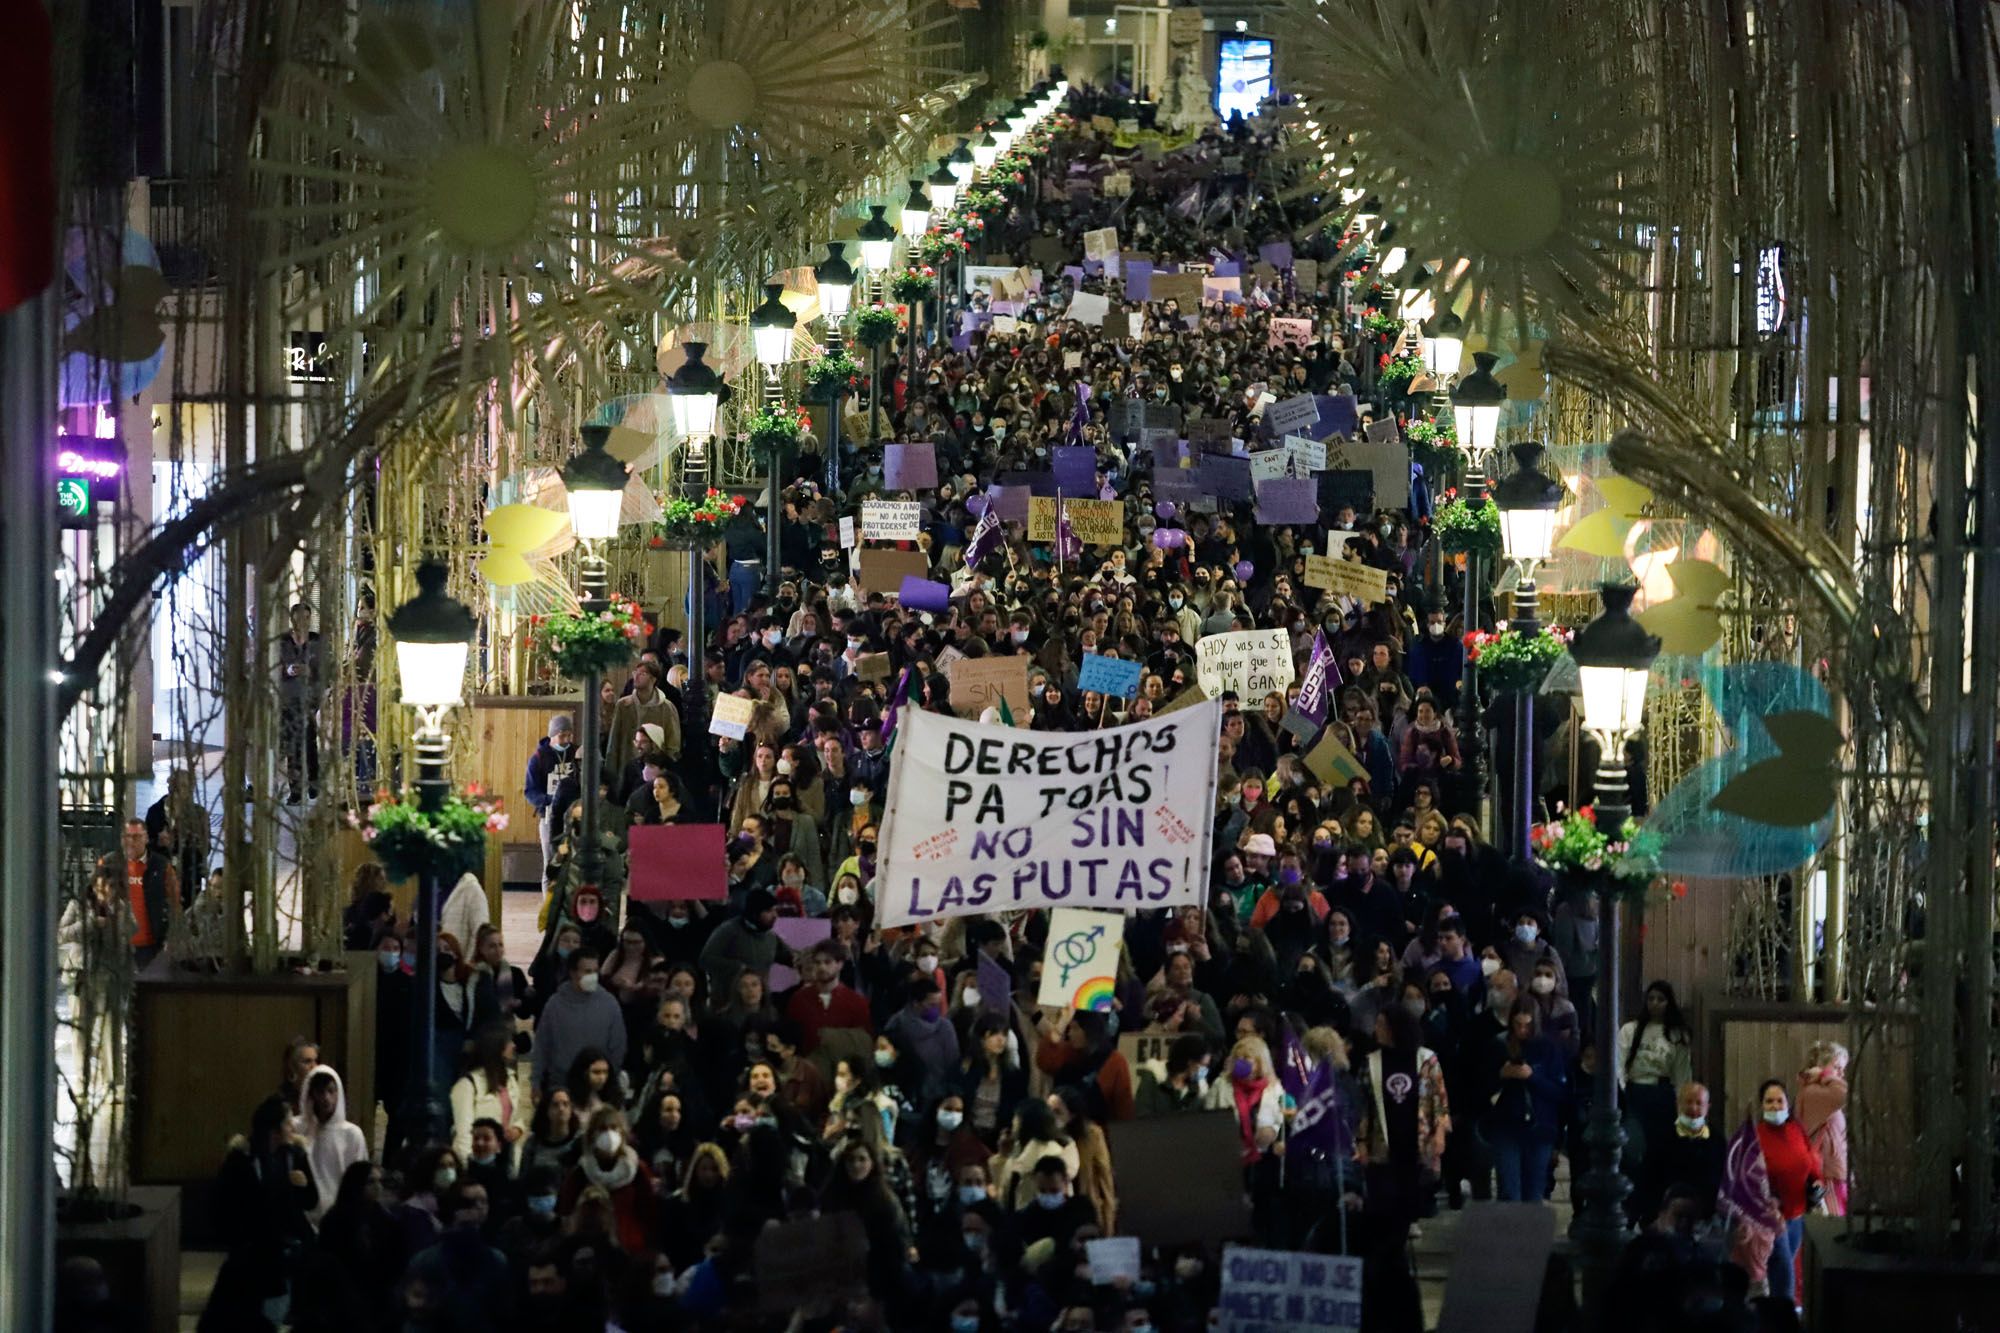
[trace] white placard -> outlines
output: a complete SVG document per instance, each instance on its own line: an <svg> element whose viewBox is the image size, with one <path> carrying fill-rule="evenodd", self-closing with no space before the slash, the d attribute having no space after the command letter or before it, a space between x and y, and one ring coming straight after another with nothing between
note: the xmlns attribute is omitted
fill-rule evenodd
<svg viewBox="0 0 2000 1333"><path fill-rule="evenodd" d="M996 335L1011 335L1017 332L1019 325L1016 317L1009 315L996 315L992 317L991 332Z"/></svg>
<svg viewBox="0 0 2000 1333"><path fill-rule="evenodd" d="M1196 644L1198 682L1209 699L1218 699L1226 691L1234 691L1246 703L1261 701L1267 693L1284 691L1296 677L1288 630L1278 629L1241 631L1205 636Z"/></svg>
<svg viewBox="0 0 2000 1333"><path fill-rule="evenodd" d="M1196 904L1205 900L1209 876L1220 705L1209 701L1150 721L1086 733L1036 732L964 722L919 709L903 713L888 784L876 895L881 924L892 926L1015 908L1065 907L1154 908Z"/></svg>
<svg viewBox="0 0 2000 1333"><path fill-rule="evenodd" d="M1270 449L1251 454L1249 459L1252 482L1290 477L1291 454L1286 449Z"/></svg>
<svg viewBox="0 0 2000 1333"><path fill-rule="evenodd" d="M921 530L921 503L912 501L889 501L869 500L863 502L861 518L861 532L866 539L888 541L917 540Z"/></svg>
<svg viewBox="0 0 2000 1333"><path fill-rule="evenodd" d="M1086 231L1083 236L1084 256L1089 259L1101 261L1119 255L1118 234L1115 227Z"/></svg>
<svg viewBox="0 0 2000 1333"><path fill-rule="evenodd" d="M1230 1244L1223 1251L1220 1296L1216 1309L1225 1333L1353 1333L1361 1327L1363 1261L1358 1258L1293 1251L1264 1250Z"/></svg>
<svg viewBox="0 0 2000 1333"><path fill-rule="evenodd" d="M1079 293L1071 299L1067 312L1068 317L1088 326L1101 326L1109 310L1109 298L1103 294Z"/></svg>
<svg viewBox="0 0 2000 1333"><path fill-rule="evenodd" d="M1044 970L1038 994L1038 1003L1054 1008L1109 1013L1114 1006L1115 980L1125 920L1122 913L1058 907L1052 914L1046 943Z"/></svg>
<svg viewBox="0 0 2000 1333"><path fill-rule="evenodd" d="M852 548L857 544L855 522L853 516L842 516L839 520L839 545L844 549Z"/></svg>
<svg viewBox="0 0 2000 1333"><path fill-rule="evenodd" d="M1302 476L1312 472L1325 470L1327 457L1325 444L1302 436L1287 435L1283 443L1293 457L1295 474Z"/></svg>
<svg viewBox="0 0 2000 1333"><path fill-rule="evenodd" d="M726 693L717 695L714 702L708 734L743 740L754 717L755 701L741 696Z"/></svg>
<svg viewBox="0 0 2000 1333"><path fill-rule="evenodd" d="M1316 398L1310 394L1300 394L1280 401L1267 411L1265 419L1274 431L1283 434L1292 433L1314 422L1318 416L1318 406Z"/></svg>
<svg viewBox="0 0 2000 1333"><path fill-rule="evenodd" d="M1116 1236L1086 1240L1086 1256L1092 1285L1110 1285L1121 1276L1136 1283L1141 1277L1141 1255L1139 1238L1135 1236Z"/></svg>

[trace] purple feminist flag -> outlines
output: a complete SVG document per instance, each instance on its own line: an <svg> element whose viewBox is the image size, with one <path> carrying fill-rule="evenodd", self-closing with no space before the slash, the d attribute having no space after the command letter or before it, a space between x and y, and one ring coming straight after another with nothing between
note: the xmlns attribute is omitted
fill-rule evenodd
<svg viewBox="0 0 2000 1333"><path fill-rule="evenodd" d="M1071 446L1080 446L1084 444L1084 429L1089 421L1089 401L1092 391L1091 385L1086 382L1079 382L1075 387L1076 402L1069 423L1065 442Z"/></svg>
<svg viewBox="0 0 2000 1333"><path fill-rule="evenodd" d="M1316 630L1314 636L1310 660L1302 678L1294 708L1317 727L1325 725L1330 689L1339 684L1339 673L1332 649L1326 640L1324 630Z"/></svg>
<svg viewBox="0 0 2000 1333"><path fill-rule="evenodd" d="M964 554L967 568L974 569L1002 545L1004 538L1003 528L996 507L989 505L982 514L967 543Z"/></svg>
<svg viewBox="0 0 2000 1333"><path fill-rule="evenodd" d="M1344 1160L1352 1156L1353 1148L1345 1108L1341 1105L1337 1076L1330 1060L1324 1060L1311 1070L1302 1095L1297 1096L1298 1107L1288 1131L1288 1152L1299 1152L1319 1160Z"/></svg>
<svg viewBox="0 0 2000 1333"><path fill-rule="evenodd" d="M898 724L901 709L907 702L915 667L906 667L892 696L879 732L885 741L892 741Z"/></svg>
<svg viewBox="0 0 2000 1333"><path fill-rule="evenodd" d="M1083 553L1082 543L1075 533L1067 515L1066 504L1058 498L1058 518L1055 539L1055 554L1059 565L1077 561Z"/></svg>

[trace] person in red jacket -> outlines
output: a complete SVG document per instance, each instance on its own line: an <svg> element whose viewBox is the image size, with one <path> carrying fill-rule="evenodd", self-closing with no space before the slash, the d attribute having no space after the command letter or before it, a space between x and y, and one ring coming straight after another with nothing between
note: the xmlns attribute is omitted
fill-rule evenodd
<svg viewBox="0 0 2000 1333"><path fill-rule="evenodd" d="M872 1016L868 1002L859 992L839 982L845 952L842 946L829 940L817 945L804 959L802 984L796 989L786 1008L785 1017L798 1026L800 1037L799 1053L809 1055L817 1050L823 1029L854 1028L873 1034Z"/></svg>
<svg viewBox="0 0 2000 1333"><path fill-rule="evenodd" d="M622 1251L634 1257L650 1253L656 1248L656 1177L634 1148L624 1115L614 1107L602 1107L589 1119L583 1151L564 1181L558 1205L561 1216L569 1218L585 1190L593 1186L604 1189L612 1203L615 1220L615 1238Z"/></svg>
<svg viewBox="0 0 2000 1333"><path fill-rule="evenodd" d="M1796 1302L1794 1261L1802 1236L1804 1215L1823 1195L1823 1166L1804 1129L1792 1118L1784 1081L1770 1078L1760 1086L1755 1116L1732 1140L1718 1203L1732 1217L1732 1258L1755 1278L1760 1257L1771 1296Z"/></svg>

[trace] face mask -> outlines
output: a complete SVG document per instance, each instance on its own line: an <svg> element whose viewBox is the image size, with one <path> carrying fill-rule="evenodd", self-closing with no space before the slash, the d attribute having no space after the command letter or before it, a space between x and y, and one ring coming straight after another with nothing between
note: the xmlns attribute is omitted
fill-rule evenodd
<svg viewBox="0 0 2000 1333"><path fill-rule="evenodd" d="M918 968L925 973L931 973L937 969L939 962L939 957L933 953L928 955L919 955L916 961Z"/></svg>
<svg viewBox="0 0 2000 1333"><path fill-rule="evenodd" d="M1530 983L1530 990L1537 995L1549 995L1555 990L1555 978L1546 976L1535 976Z"/></svg>
<svg viewBox="0 0 2000 1333"><path fill-rule="evenodd" d="M837 900L843 905L852 905L858 901L859 894L857 889L851 886L844 886L837 891Z"/></svg>
<svg viewBox="0 0 2000 1333"><path fill-rule="evenodd" d="M956 1315L951 1318L950 1326L953 1333L978 1333L980 1326L979 1315Z"/></svg>
<svg viewBox="0 0 2000 1333"><path fill-rule="evenodd" d="M897 1057L894 1051L888 1051L876 1050L873 1057L875 1064L881 1068L888 1068L893 1066Z"/></svg>
<svg viewBox="0 0 2000 1333"><path fill-rule="evenodd" d="M1010 630L1010 637L1012 642L1018 645L1025 644L1029 637L1029 631L1022 629Z"/></svg>
<svg viewBox="0 0 2000 1333"><path fill-rule="evenodd" d="M1788 1120L1789 1114L1788 1109L1779 1109L1777 1110L1765 1110L1762 1115L1765 1122L1774 1126L1781 1126Z"/></svg>
<svg viewBox="0 0 2000 1333"><path fill-rule="evenodd" d="M456 1168L447 1166L437 1168L433 1178L434 1189L440 1193L450 1188L455 1182L457 1178Z"/></svg>
<svg viewBox="0 0 2000 1333"><path fill-rule="evenodd" d="M869 798L867 791L863 789L858 788L850 791L849 798L851 807L859 809L867 805Z"/></svg>
<svg viewBox="0 0 2000 1333"><path fill-rule="evenodd" d="M1252 1062L1246 1058L1239 1058L1233 1061L1231 1068L1231 1078L1237 1081L1246 1080L1252 1077L1254 1070Z"/></svg>
<svg viewBox="0 0 2000 1333"><path fill-rule="evenodd" d="M529 1211L538 1217L552 1217L555 1213L558 1199L557 1195L537 1195L527 1197L526 1203Z"/></svg>
<svg viewBox="0 0 2000 1333"><path fill-rule="evenodd" d="M963 1185L959 1187L958 1194L961 1204L968 1207L975 1205L985 1200L987 1196L985 1187L980 1185Z"/></svg>
<svg viewBox="0 0 2000 1333"><path fill-rule="evenodd" d="M572 953L575 946L561 945L559 944L556 949L557 956L561 959L567 959Z"/></svg>
<svg viewBox="0 0 2000 1333"><path fill-rule="evenodd" d="M380 950L378 954L378 962L383 972L395 972L400 968L401 960L401 951L387 950Z"/></svg>
<svg viewBox="0 0 2000 1333"><path fill-rule="evenodd" d="M622 1145L622 1134L616 1129L606 1129L598 1134L594 1141L594 1147L600 1155L608 1156L616 1153Z"/></svg>
<svg viewBox="0 0 2000 1333"><path fill-rule="evenodd" d="M780 758L775 765L775 770L778 775L790 776L794 771L794 765L791 760Z"/></svg>
<svg viewBox="0 0 2000 1333"><path fill-rule="evenodd" d="M975 987L968 987L962 992L961 1005L966 1008L977 1008L981 1002L980 992Z"/></svg>
<svg viewBox="0 0 2000 1333"><path fill-rule="evenodd" d="M498 1153L481 1155L475 1153L472 1158L473 1163L482 1167L491 1166L497 1159Z"/></svg>
<svg viewBox="0 0 2000 1333"><path fill-rule="evenodd" d="M763 637L766 645L770 647L777 647L782 641L782 632L774 629L766 632Z"/></svg>
<svg viewBox="0 0 2000 1333"><path fill-rule="evenodd" d="M598 990L600 983L600 979L597 973L592 972L584 974L578 978L577 985L584 992L594 992Z"/></svg>
<svg viewBox="0 0 2000 1333"><path fill-rule="evenodd" d="M1500 969L1500 960L1493 958L1481 958L1480 963L1480 969L1482 976L1491 978Z"/></svg>
<svg viewBox="0 0 2000 1333"><path fill-rule="evenodd" d="M1206 1065L1201 1065L1194 1068L1193 1080L1198 1088L1206 1088L1210 1077L1210 1071Z"/></svg>
<svg viewBox="0 0 2000 1333"><path fill-rule="evenodd" d="M684 928L690 924L690 918L672 917L668 917L665 922L670 928L679 929Z"/></svg>
<svg viewBox="0 0 2000 1333"><path fill-rule="evenodd" d="M1401 1002L1404 1009L1413 1017L1421 1018L1425 1011L1426 1005L1424 1000L1416 998L1407 998Z"/></svg>
<svg viewBox="0 0 2000 1333"><path fill-rule="evenodd" d="M1705 1117L1691 1117L1684 1115L1677 1115L1677 1124L1684 1130L1690 1133L1698 1132L1705 1123Z"/></svg>
<svg viewBox="0 0 2000 1333"><path fill-rule="evenodd" d="M1059 1191L1039 1193L1036 1202L1045 1209L1054 1210L1062 1207L1067 1200L1068 1195Z"/></svg>
<svg viewBox="0 0 2000 1333"><path fill-rule="evenodd" d="M970 1231L963 1233L964 1243L968 1251L977 1254L985 1250L987 1243L986 1232Z"/></svg>
<svg viewBox="0 0 2000 1333"><path fill-rule="evenodd" d="M1262 787L1248 786L1242 789L1242 795L1245 805L1254 805L1262 798L1263 792Z"/></svg>
<svg viewBox="0 0 2000 1333"><path fill-rule="evenodd" d="M586 899L578 902L576 906L576 915L579 921L585 924L593 923L600 914L601 904L594 900Z"/></svg>
<svg viewBox="0 0 2000 1333"><path fill-rule="evenodd" d="M963 1123L963 1111L942 1110L937 1113L937 1123L939 1128L948 1132L956 1131Z"/></svg>
<svg viewBox="0 0 2000 1333"><path fill-rule="evenodd" d="M860 639L850 638L847 641L847 646L850 650L858 652L864 647L864 641Z"/></svg>
<svg viewBox="0 0 2000 1333"><path fill-rule="evenodd" d="M1169 605L1172 609L1177 610L1181 609L1185 600L1176 594L1168 598Z"/></svg>
<svg viewBox="0 0 2000 1333"><path fill-rule="evenodd" d="M1331 936L1332 943L1338 946L1345 946L1349 941L1351 932L1344 930L1334 932Z"/></svg>
<svg viewBox="0 0 2000 1333"><path fill-rule="evenodd" d="M1516 927L1515 934L1516 939L1524 944L1533 944L1538 937L1538 927L1531 923L1525 923Z"/></svg>
<svg viewBox="0 0 2000 1333"><path fill-rule="evenodd" d="M1287 866L1281 868L1278 875L1279 882L1286 885L1298 885L1302 880L1302 871L1296 867Z"/></svg>

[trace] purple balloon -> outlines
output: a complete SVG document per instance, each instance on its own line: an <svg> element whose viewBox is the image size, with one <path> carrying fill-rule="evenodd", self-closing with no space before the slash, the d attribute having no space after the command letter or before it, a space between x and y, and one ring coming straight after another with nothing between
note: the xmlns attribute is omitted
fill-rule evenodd
<svg viewBox="0 0 2000 1333"><path fill-rule="evenodd" d="M966 498L966 506L968 513L975 517L982 515L988 504L988 499L983 493L971 495Z"/></svg>
<svg viewBox="0 0 2000 1333"><path fill-rule="evenodd" d="M1186 542L1187 534L1183 530L1176 528L1157 528L1153 535L1153 544L1161 550L1171 550L1179 548Z"/></svg>
<svg viewBox="0 0 2000 1333"><path fill-rule="evenodd" d="M1238 562L1234 568L1235 577L1240 581L1247 581L1254 575L1254 567L1251 562L1244 560Z"/></svg>
<svg viewBox="0 0 2000 1333"><path fill-rule="evenodd" d="M1161 501L1154 506L1154 512L1157 518L1163 521L1167 521L1173 519L1177 511L1173 502Z"/></svg>

